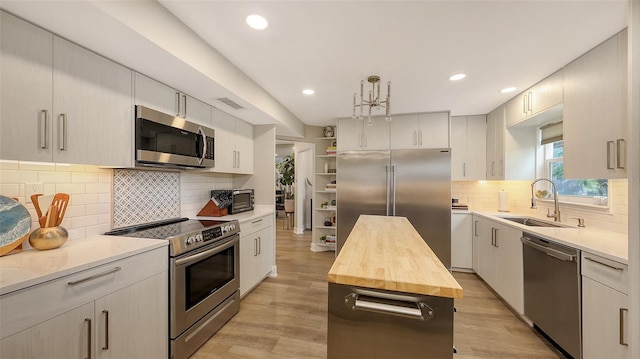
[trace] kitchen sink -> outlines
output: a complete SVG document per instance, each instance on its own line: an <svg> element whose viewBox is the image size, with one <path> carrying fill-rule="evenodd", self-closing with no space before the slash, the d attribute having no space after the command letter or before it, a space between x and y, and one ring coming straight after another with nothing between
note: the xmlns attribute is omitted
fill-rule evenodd
<svg viewBox="0 0 640 359"><path fill-rule="evenodd" d="M569 226L563 224L550 222L534 218L526 217L499 217L501 218L510 221L528 226L535 227L550 227L565 228Z"/></svg>

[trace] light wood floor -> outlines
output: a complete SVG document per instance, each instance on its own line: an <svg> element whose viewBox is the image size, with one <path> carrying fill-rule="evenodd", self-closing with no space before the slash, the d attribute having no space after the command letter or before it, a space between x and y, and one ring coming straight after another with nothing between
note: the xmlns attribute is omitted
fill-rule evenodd
<svg viewBox="0 0 640 359"><path fill-rule="evenodd" d="M242 300L240 312L233 318L191 357L195 359L205 358L288 359L326 358L327 302L327 288L326 275L334 259L334 252L313 253L309 250L311 234L297 235L283 229L282 219L277 220L277 259L278 277L266 279ZM453 273L464 289L464 298L456 302L454 343L459 353L453 359L484 358L563 358L550 345L510 311L473 273Z"/></svg>

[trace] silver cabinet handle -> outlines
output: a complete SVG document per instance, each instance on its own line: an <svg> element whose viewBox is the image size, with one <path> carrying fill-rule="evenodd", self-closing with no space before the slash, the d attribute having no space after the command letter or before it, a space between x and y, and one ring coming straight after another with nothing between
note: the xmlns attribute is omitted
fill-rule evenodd
<svg viewBox="0 0 640 359"><path fill-rule="evenodd" d="M592 262L602 265L615 270L618 271L624 271L624 268L617 267L612 265L601 262L590 257L586 257L585 255L585 259Z"/></svg>
<svg viewBox="0 0 640 359"><path fill-rule="evenodd" d="M48 117L48 112L47 110L43 110L41 111L42 115L42 121L41 119L42 124L40 127L40 138L39 136L40 144L40 148L42 149L46 149L47 147Z"/></svg>
<svg viewBox="0 0 640 359"><path fill-rule="evenodd" d="M237 163L237 168L240 168L241 166L241 152L239 151L237 151L237 158L238 156Z"/></svg>
<svg viewBox="0 0 640 359"><path fill-rule="evenodd" d="M626 147L625 145L625 150L624 152L620 149L626 144L624 139L617 139L616 142L616 148L617 152L616 157L617 155L616 162L616 167L619 169L623 169L625 168L626 160Z"/></svg>
<svg viewBox="0 0 640 359"><path fill-rule="evenodd" d="M257 245L258 247L257 238L258 237L254 238L254 257L257 256L258 252Z"/></svg>
<svg viewBox="0 0 640 359"><path fill-rule="evenodd" d="M414 146L417 146L418 142L417 144L417 131L414 131L413 134L413 142Z"/></svg>
<svg viewBox="0 0 640 359"><path fill-rule="evenodd" d="M614 145L614 141L608 141L606 142L607 150L607 169L614 169L614 168L611 163L611 146Z"/></svg>
<svg viewBox="0 0 640 359"><path fill-rule="evenodd" d="M497 248L499 247L498 244L498 240L497 242L498 237L497 236L498 232L498 228L493 228L494 237L494 241L493 245Z"/></svg>
<svg viewBox="0 0 640 359"><path fill-rule="evenodd" d="M180 117L181 113L180 96L180 94L181 93L177 92L175 94L176 104L176 108L175 106L176 112L176 116L179 117Z"/></svg>
<svg viewBox="0 0 640 359"><path fill-rule="evenodd" d="M67 136L66 132L67 128L67 117L65 113L60 114L61 119L60 124L59 138L60 150L63 151L67 149L66 142Z"/></svg>
<svg viewBox="0 0 640 359"><path fill-rule="evenodd" d="M261 254L261 238L262 237L258 236L258 254Z"/></svg>
<svg viewBox="0 0 640 359"><path fill-rule="evenodd" d="M183 116L181 117L186 118L187 116L187 96L183 94L182 96L183 100Z"/></svg>
<svg viewBox="0 0 640 359"><path fill-rule="evenodd" d="M261 219L256 220L251 222L252 224L256 224L263 221L262 217Z"/></svg>
<svg viewBox="0 0 640 359"><path fill-rule="evenodd" d="M367 297L375 300L378 297L360 295L355 293L351 293L345 297L345 305L349 308L353 310L373 312L381 314L385 314L413 319L423 321L431 319L434 315L433 309L423 302L409 302L400 300L396 300L399 304L401 303L406 305L398 305L377 302L377 301L366 300ZM405 306L408 304L415 305L415 308Z"/></svg>
<svg viewBox="0 0 640 359"><path fill-rule="evenodd" d="M92 322L91 318L85 318L85 321L88 325L87 345L87 355L86 359L91 359L92 357Z"/></svg>
<svg viewBox="0 0 640 359"><path fill-rule="evenodd" d="M233 168L236 168L236 152L234 149L233 154Z"/></svg>
<svg viewBox="0 0 640 359"><path fill-rule="evenodd" d="M108 350L109 348L109 314L108 310L103 310L102 312L105 316L105 345L101 348L104 350Z"/></svg>
<svg viewBox="0 0 640 359"><path fill-rule="evenodd" d="M491 231L491 245L494 246L495 246L495 228L492 228Z"/></svg>
<svg viewBox="0 0 640 359"><path fill-rule="evenodd" d="M463 163L463 177L466 177L466 163Z"/></svg>
<svg viewBox="0 0 640 359"><path fill-rule="evenodd" d="M477 230L477 227L478 221L476 221L478 220L474 221L474 236L478 237L476 236L478 236Z"/></svg>
<svg viewBox="0 0 640 359"><path fill-rule="evenodd" d="M121 270L121 267L115 267L115 268L108 270L104 272L93 275L79 280L73 281L68 282L68 285L72 286L76 285L95 279L114 273Z"/></svg>
<svg viewBox="0 0 640 359"><path fill-rule="evenodd" d="M629 345L625 340L625 332L624 327L625 329L624 313L629 311L628 310L627 308L620 308L619 311L619 327L620 325L619 332L619 344L624 346L628 346Z"/></svg>
<svg viewBox="0 0 640 359"><path fill-rule="evenodd" d="M528 103L527 99L528 95L526 93L523 98L523 113L526 114L527 112L527 101Z"/></svg>
<svg viewBox="0 0 640 359"><path fill-rule="evenodd" d="M495 161L492 161L491 164L491 175L494 176L495 174Z"/></svg>

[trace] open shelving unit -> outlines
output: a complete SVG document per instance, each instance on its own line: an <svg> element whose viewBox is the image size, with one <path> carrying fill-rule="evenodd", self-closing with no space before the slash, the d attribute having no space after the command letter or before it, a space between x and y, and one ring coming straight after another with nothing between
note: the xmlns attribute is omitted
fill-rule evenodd
<svg viewBox="0 0 640 359"><path fill-rule="evenodd" d="M335 240L337 233L337 224L335 220L337 212L335 202L337 200L335 188L329 188L336 179L336 159L337 157L335 153L327 153L331 146L335 151L336 137L321 137L315 139L316 152L315 161L315 168L313 222L311 250L315 252L328 251L335 251L336 245ZM325 221L328 217L331 226L325 225ZM331 242L332 236L334 240Z"/></svg>

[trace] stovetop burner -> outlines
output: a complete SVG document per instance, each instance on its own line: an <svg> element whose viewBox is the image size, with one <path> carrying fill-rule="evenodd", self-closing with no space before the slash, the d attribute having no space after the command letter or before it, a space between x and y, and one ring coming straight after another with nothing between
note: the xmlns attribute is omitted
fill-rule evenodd
<svg viewBox="0 0 640 359"><path fill-rule="evenodd" d="M239 232L239 224L237 220L226 221L218 220L193 220L186 218L176 218L118 228L105 233L107 235L155 239L165 239L170 241L170 251L172 256L181 254L203 246L207 244L211 241L219 241Z"/></svg>

